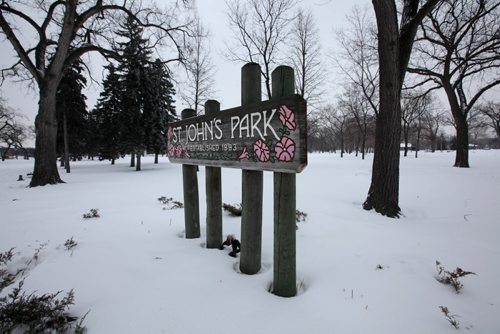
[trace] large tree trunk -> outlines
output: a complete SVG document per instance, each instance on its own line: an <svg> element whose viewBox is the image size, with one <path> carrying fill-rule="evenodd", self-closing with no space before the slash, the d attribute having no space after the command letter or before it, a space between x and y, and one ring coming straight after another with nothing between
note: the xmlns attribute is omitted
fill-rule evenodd
<svg viewBox="0 0 500 334"><path fill-rule="evenodd" d="M468 150L469 150L468 126L467 121L465 116L458 112L459 113L454 113L454 117L457 136L456 145L456 154L454 167L458 167L469 168Z"/></svg>
<svg viewBox="0 0 500 334"><path fill-rule="evenodd" d="M142 154L140 151L136 153L136 171L141 171L141 160Z"/></svg>
<svg viewBox="0 0 500 334"><path fill-rule="evenodd" d="M379 1L377 5L373 2L377 16L378 36L378 47L380 70L380 107L376 122L374 158L372 169L372 178L367 198L363 205L364 209L369 210L373 209L380 214L390 217L399 217L400 212L399 203L399 170L401 123L401 110L400 106L401 84L399 38L395 5L390 2Z"/></svg>
<svg viewBox="0 0 500 334"><path fill-rule="evenodd" d="M67 118L66 114L67 110L63 110L63 131L64 151L64 166L67 173L71 173L69 154L68 132L67 127Z"/></svg>
<svg viewBox="0 0 500 334"><path fill-rule="evenodd" d="M56 142L57 131L56 110L56 94L57 84L49 85L40 83L40 91L39 110L35 120L36 136L35 152L34 155L35 159L33 175L30 183L30 187L43 186L49 184L63 183L59 175L57 167Z"/></svg>
<svg viewBox="0 0 500 334"><path fill-rule="evenodd" d="M452 86L445 83L443 86L447 96L451 109L454 120L456 131L457 136L456 145L456 154L454 167L458 167L469 168L468 154L469 144L468 132L467 113L462 111L461 106L460 108L459 100L455 93ZM445 81L448 82L449 80Z"/></svg>

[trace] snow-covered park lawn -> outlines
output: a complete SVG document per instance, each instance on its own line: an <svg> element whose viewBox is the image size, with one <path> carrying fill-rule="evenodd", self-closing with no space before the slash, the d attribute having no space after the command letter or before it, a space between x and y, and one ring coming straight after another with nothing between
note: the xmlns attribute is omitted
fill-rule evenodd
<svg viewBox="0 0 500 334"><path fill-rule="evenodd" d="M31 172L33 161L13 160L0 163L0 253L15 247L16 256L10 266L22 266L40 248L38 259L27 273L24 289L40 293L75 290L75 303L70 311L80 317L90 310L84 323L90 333L236 333L240 334L319 333L456 333L438 306L446 306L460 324L459 333L500 333L500 152L492 150L470 152L471 169L452 168L455 153L421 153L418 159L411 157L401 159L400 203L404 218L390 219L361 209L370 183L371 155L364 161L351 155L342 158L334 154L309 154L309 166L297 178L297 209L307 213L307 221L298 223L297 238L297 275L301 293L295 298L280 298L268 292L273 277L273 204L272 173L264 173L264 195L262 269L258 275L249 276L238 273L238 260L228 256L228 251L205 249L205 181L204 167L199 173L202 238L191 240L184 239L183 209L167 210L157 199L163 195L183 202L181 166L171 164L164 158L155 166L150 156L143 159L143 171L137 172L128 166L129 159L120 159L114 167L106 161L84 161L72 163L72 174L60 173L66 184L27 189L29 180L16 182L18 175ZM241 170L223 169L223 202L235 204L241 202ZM436 280L436 259L450 272L457 267L477 273L462 278L463 287L460 293ZM224 234L240 235L240 220L224 213ZM101 218L84 219L81 215L97 208ZM71 237L78 245L69 251L63 244ZM15 284L1 293L6 294Z"/></svg>

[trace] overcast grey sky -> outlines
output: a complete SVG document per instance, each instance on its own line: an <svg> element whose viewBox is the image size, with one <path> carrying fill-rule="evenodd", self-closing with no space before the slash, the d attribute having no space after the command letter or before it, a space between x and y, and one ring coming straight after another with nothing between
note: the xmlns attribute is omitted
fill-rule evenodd
<svg viewBox="0 0 500 334"><path fill-rule="evenodd" d="M240 104L240 71L242 64L231 62L225 59L223 55L226 47L226 42L231 41L231 36L226 15L226 5L224 0L196 0L199 15L204 25L211 31L211 50L213 61L217 69L215 80L215 87L216 93L214 98L219 100L222 109L226 109ZM367 0L344 1L338 0L299 0L296 6L311 9L316 18L324 55L331 52L335 49L334 29L339 29L345 25L345 15L348 14L354 4L371 6L371 2ZM16 83L11 80L7 80L0 89L0 93L7 101L9 106L28 117L26 124L33 124L37 109L38 96L36 91L29 89L25 83ZM0 41L0 64L2 68L12 64L14 53L9 41L4 40ZM330 96L334 96L337 89L335 85L335 71L332 70L333 62L325 57L324 66L329 69L332 79L325 83ZM91 111L101 88L93 83L86 93L88 97L88 107ZM100 79L102 71L99 64L103 63L98 54L92 54L91 58L96 59L93 69L93 77ZM181 99L177 97L177 110L179 111L187 106L182 105Z"/></svg>

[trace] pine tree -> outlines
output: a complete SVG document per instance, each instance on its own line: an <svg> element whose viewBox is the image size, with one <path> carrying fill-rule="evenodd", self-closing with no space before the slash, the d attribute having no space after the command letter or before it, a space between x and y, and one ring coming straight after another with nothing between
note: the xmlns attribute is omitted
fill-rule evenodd
<svg viewBox="0 0 500 334"><path fill-rule="evenodd" d="M146 39L142 37L142 29L133 19L128 19L121 26L121 30L116 33L126 40L120 44L121 61L117 69L120 79L120 85L122 86L121 111L119 115L120 133L120 143L122 153L131 153L136 155L137 159L136 170L141 170L140 160L142 153L146 148L146 135L145 122L148 110L145 109L146 88L148 83L147 76L147 70L150 54Z"/></svg>
<svg viewBox="0 0 500 334"><path fill-rule="evenodd" d="M56 97L56 117L58 125L57 138L57 153L64 158L64 165L68 173L70 172L69 155L71 154L74 158L79 157L85 153L87 120L86 97L82 91L85 88L87 81L83 74L83 63L78 58L71 66L67 67L59 84Z"/></svg>
<svg viewBox="0 0 500 334"><path fill-rule="evenodd" d="M119 76L114 65L111 63L106 66L108 73L106 77L103 81L103 90L100 95L95 109L93 110L91 118L96 130L96 149L100 160L109 159L113 165L116 158L118 158L120 151L120 127L119 120L122 109L121 100L123 94Z"/></svg>
<svg viewBox="0 0 500 334"><path fill-rule="evenodd" d="M154 63L150 65L147 71L148 75L147 79L149 83L147 87L145 98L145 117L146 145L147 149L155 153L155 163L158 163L158 157L159 153L164 151L166 147L166 131L169 122L173 121L176 117L176 112L174 104L173 95L175 95L175 90L171 81L168 70L158 58Z"/></svg>

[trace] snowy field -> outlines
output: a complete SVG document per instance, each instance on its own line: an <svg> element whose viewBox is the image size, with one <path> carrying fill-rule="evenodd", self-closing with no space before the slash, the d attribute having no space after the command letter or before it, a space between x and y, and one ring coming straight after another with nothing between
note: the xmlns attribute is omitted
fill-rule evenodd
<svg viewBox="0 0 500 334"><path fill-rule="evenodd" d="M297 273L300 294L293 298L280 298L267 291L272 281L273 241L272 173L265 173L262 269L259 274L251 276L238 273L238 259L227 256L228 251L205 249L205 205L204 168L199 173L202 237L190 241L183 237L183 209L168 210L157 200L161 195L183 201L181 168L162 158L159 165L153 165L151 156L143 159L143 171L137 172L128 166L129 159L120 159L114 167L109 162L87 161L72 163L72 174L60 173L66 184L27 189L28 181L17 182L18 175L31 172L33 161L13 160L0 163L0 253L15 247L16 256L11 266L21 266L41 247L38 260L28 272L24 288L39 293L74 290L76 303L70 311L80 317L90 310L84 322L90 333L236 333L240 334L317 333L455 333L438 306L445 306L456 316L462 333L499 334L500 328L500 151L471 151L471 169L453 169L454 153L421 153L419 158L401 158L400 204L405 216L396 221L362 209L370 181L371 155L365 161L348 155L343 159L333 154L310 154L307 170L297 176L297 209L308 213L307 221L297 224ZM436 280L436 259L450 272L458 266L478 274L462 277L463 288L460 294ZM241 170L223 169L223 203L241 202ZM240 220L224 213L224 234L233 233L240 237ZM82 219L93 207L99 210L100 218ZM71 238L79 244L70 251L66 250L63 243Z"/></svg>

